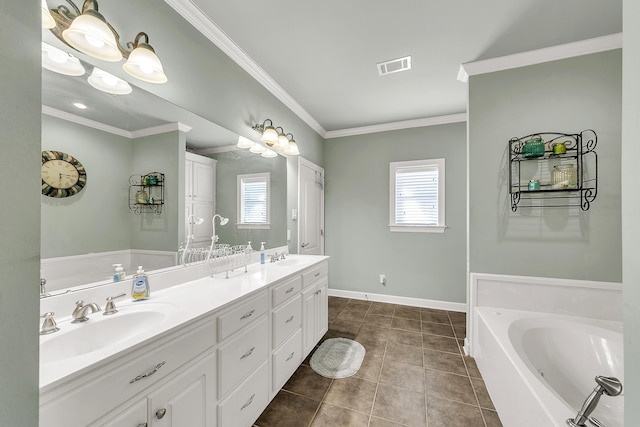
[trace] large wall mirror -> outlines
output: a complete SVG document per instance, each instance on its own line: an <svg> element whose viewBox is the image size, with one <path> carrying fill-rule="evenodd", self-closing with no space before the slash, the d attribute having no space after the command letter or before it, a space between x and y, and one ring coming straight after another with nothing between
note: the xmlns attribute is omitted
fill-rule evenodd
<svg viewBox="0 0 640 427"><path fill-rule="evenodd" d="M87 179L85 187L78 193L68 197L41 196L41 254L43 278L48 281L46 290L54 295L73 287L111 283L112 262L125 264L128 276L136 266L123 259L125 251L156 252L163 255L161 261L145 262L146 271L178 265L178 251L186 236L184 151L189 150L216 159L216 195L215 212L231 220L224 226L215 226L220 243L245 244L250 240L256 250L262 240L268 243L268 247L286 246L286 202L287 186L286 157L264 158L246 151L235 151L228 148L237 144L237 135L184 109L132 85L132 92L127 95L114 95L96 90L86 81L93 69L92 64L84 63L85 75L76 77L65 76L46 69L42 69L42 149L64 152L78 159L86 169ZM270 228L257 230L236 227L237 174L269 172L271 177ZM129 177L151 172L161 172L165 175L164 202L161 213L146 212L136 215L129 207ZM74 261L79 258L87 259L82 267L76 267ZM115 252L113 259L93 255ZM78 108L75 103L82 103L86 108Z"/></svg>

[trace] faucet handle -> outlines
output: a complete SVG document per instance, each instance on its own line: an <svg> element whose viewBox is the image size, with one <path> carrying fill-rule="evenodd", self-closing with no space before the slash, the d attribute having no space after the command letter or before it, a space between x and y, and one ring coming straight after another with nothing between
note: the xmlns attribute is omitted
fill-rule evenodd
<svg viewBox="0 0 640 427"><path fill-rule="evenodd" d="M54 312L47 312L39 317L44 318L41 329L40 335L44 335L52 333L59 331L59 329L54 318Z"/></svg>
<svg viewBox="0 0 640 427"><path fill-rule="evenodd" d="M118 311L116 308L115 304L113 301L114 299L119 298L126 296L126 292L115 296L111 296L106 299L107 302L104 310L103 315L111 315L117 313Z"/></svg>

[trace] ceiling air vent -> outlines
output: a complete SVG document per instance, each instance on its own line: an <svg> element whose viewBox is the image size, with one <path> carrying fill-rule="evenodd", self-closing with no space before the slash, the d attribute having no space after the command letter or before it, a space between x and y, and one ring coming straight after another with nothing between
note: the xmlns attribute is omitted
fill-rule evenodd
<svg viewBox="0 0 640 427"><path fill-rule="evenodd" d="M405 57L396 59L376 64L377 66L379 77L387 74L399 72L411 69L411 56L407 56Z"/></svg>

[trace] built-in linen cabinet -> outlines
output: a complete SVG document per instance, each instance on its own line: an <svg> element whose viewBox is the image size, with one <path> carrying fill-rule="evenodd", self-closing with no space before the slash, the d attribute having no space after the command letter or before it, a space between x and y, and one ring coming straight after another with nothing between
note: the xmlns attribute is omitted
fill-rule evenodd
<svg viewBox="0 0 640 427"><path fill-rule="evenodd" d="M302 292L303 316L303 325L302 329L303 337L303 355L306 357L328 330L328 267L327 263L323 263L303 273L302 278L303 291Z"/></svg>
<svg viewBox="0 0 640 427"><path fill-rule="evenodd" d="M216 160L186 152L185 157L185 219L187 219L192 215L197 218L202 218L206 220L201 224L191 224L193 237L192 242L194 243L206 241L210 241L213 229L211 219L215 213L215 184ZM188 228L184 233L189 233Z"/></svg>

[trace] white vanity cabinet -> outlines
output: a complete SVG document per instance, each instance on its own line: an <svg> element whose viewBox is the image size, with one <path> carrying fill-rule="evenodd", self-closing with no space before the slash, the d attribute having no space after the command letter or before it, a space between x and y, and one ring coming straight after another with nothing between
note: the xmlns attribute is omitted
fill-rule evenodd
<svg viewBox="0 0 640 427"><path fill-rule="evenodd" d="M310 353L318 342L328 330L328 264L324 262L303 273L302 278L303 291L302 292L303 314L303 324L302 328L303 336L303 353L305 358Z"/></svg>
<svg viewBox="0 0 640 427"><path fill-rule="evenodd" d="M189 218L190 214L206 220L201 224L192 224L193 242L197 242L210 241L213 229L211 219L215 213L215 185L216 161L217 160L187 152L185 154L185 218ZM186 234L190 230L185 230Z"/></svg>
<svg viewBox="0 0 640 427"><path fill-rule="evenodd" d="M196 361L150 389L145 396L135 401L133 405L125 404L121 406L125 408L120 413L120 408L113 409L107 417L91 424L91 427L129 427L179 427L183 426L204 427L215 427L215 421L215 367L215 355L212 350Z"/></svg>
<svg viewBox="0 0 640 427"><path fill-rule="evenodd" d="M182 426L213 427L215 422L216 383L215 356L212 349L216 341L215 319L207 318L190 325L185 326L116 359L80 373L66 381L40 393L40 427L83 426L146 426ZM164 418L157 418L155 412L162 409L166 410Z"/></svg>

